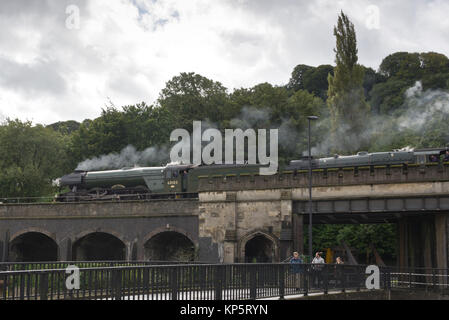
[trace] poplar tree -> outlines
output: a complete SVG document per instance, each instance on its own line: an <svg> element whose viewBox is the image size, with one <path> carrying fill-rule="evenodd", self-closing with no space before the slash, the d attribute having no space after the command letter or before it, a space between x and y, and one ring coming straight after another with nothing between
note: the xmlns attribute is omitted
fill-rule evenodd
<svg viewBox="0 0 449 320"><path fill-rule="evenodd" d="M340 13L337 26L333 28L336 39L336 47L334 51L336 54L334 74L328 74L328 98L327 103L330 110L331 118L331 125L332 145L333 151L351 153L356 151L361 148L366 146L366 140L363 133L364 133L366 122L370 108L365 99L363 84L364 74L364 68L358 62L358 55L356 35L353 24L343 12Z"/></svg>

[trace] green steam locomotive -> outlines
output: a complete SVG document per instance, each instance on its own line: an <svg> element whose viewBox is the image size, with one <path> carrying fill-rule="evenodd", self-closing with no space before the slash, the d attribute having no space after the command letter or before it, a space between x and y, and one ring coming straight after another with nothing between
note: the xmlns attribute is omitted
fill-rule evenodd
<svg viewBox="0 0 449 320"><path fill-rule="evenodd" d="M170 164L162 167L148 167L124 168L117 170L95 171L76 171L62 177L59 182L60 188L66 188L70 190L59 194L56 200L69 202L76 201L91 201L119 199L124 200L187 197L197 197L199 179L203 177L258 175L261 165L238 164L228 165L200 165L202 166ZM449 162L449 147L406 151L378 152L374 153L360 152L355 155L311 159L312 170L321 169L342 168L355 167L353 168L398 165L424 165L428 163L433 163L441 165ZM301 159L290 161L289 165L278 170L284 173L293 173L310 169L308 156Z"/></svg>

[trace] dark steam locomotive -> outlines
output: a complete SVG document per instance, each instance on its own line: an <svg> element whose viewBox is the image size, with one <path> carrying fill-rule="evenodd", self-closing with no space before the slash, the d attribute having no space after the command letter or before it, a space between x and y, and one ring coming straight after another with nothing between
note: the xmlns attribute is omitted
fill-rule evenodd
<svg viewBox="0 0 449 320"><path fill-rule="evenodd" d="M199 166L189 165L170 165L162 167L148 167L124 168L117 170L95 171L76 171L62 177L59 182L60 188L66 188L70 190L59 194L56 201L83 201L120 199L124 200L187 197L196 197L198 189L198 180L203 177L226 176L239 176L258 175L260 165L203 165ZM347 156L336 155L332 157L312 159L312 170L320 169L343 168L353 167L353 168L400 165L404 166L413 165L424 165L431 163L440 165L449 164L449 147L409 151L375 152L377 153L360 152L355 155ZM309 169L309 163L308 156L298 160L292 160L287 166L278 170L285 174L301 172Z"/></svg>

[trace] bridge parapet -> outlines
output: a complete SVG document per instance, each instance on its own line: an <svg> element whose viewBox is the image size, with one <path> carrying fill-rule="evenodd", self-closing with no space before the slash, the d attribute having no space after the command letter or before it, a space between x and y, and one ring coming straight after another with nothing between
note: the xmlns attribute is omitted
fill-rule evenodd
<svg viewBox="0 0 449 320"><path fill-rule="evenodd" d="M341 186L362 185L407 183L422 182L434 182L449 181L449 164L439 165L430 163L425 166L411 165L405 167L401 165L391 166L359 167L326 170L320 169L313 170L312 179L313 187ZM230 191L274 189L307 188L309 183L307 170L301 170L295 173L291 171L287 171L270 176L264 176L244 174L236 175L215 175L207 177L201 177L199 181L199 192Z"/></svg>
<svg viewBox="0 0 449 320"><path fill-rule="evenodd" d="M7 219L35 219L56 218L60 219L69 218L118 218L156 216L168 216L197 215L198 211L198 204L196 199L173 199L169 200L133 201L105 202L91 202L55 203L1 204L0 207L0 220Z"/></svg>

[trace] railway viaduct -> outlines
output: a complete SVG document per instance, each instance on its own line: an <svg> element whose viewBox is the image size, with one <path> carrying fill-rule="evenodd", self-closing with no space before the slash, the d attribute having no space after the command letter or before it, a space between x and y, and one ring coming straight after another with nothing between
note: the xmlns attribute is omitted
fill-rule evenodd
<svg viewBox="0 0 449 320"><path fill-rule="evenodd" d="M250 261L255 258L259 261L281 261L289 256L294 249L303 252L303 226L308 224L308 171L267 176L250 175L206 176L200 178L198 199L73 203L0 204L0 254L3 261L19 260L86 260L109 259L145 260L149 259L160 260L171 259L175 256L213 262L239 262ZM398 264L402 266L417 266L447 268L448 262L449 166L429 164L425 166L400 166L331 170L313 170L313 224L396 223L398 230Z"/></svg>

